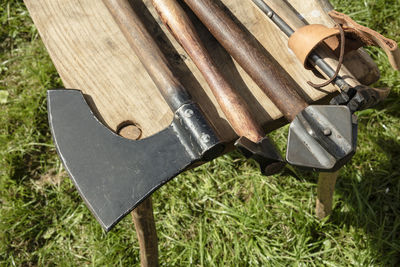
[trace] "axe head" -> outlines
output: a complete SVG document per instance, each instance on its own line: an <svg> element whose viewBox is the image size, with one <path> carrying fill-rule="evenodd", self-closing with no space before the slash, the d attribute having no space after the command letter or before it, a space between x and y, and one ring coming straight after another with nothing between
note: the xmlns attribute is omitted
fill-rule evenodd
<svg viewBox="0 0 400 267"><path fill-rule="evenodd" d="M332 172L338 170L347 162L348 162L355 153L357 140L357 125L356 118L347 106L319 105L315 106L309 106L297 115L290 125L286 157L289 164L318 171L327 172Z"/></svg>
<svg viewBox="0 0 400 267"><path fill-rule="evenodd" d="M67 171L88 207L105 230L109 230L154 191L193 164L197 162L211 160L223 152L224 147L209 124L205 120L196 104L192 103L186 104L177 110L170 126L155 135L139 140L129 140L114 133L102 124L94 115L79 90L51 90L47 92L49 121L56 149Z"/></svg>

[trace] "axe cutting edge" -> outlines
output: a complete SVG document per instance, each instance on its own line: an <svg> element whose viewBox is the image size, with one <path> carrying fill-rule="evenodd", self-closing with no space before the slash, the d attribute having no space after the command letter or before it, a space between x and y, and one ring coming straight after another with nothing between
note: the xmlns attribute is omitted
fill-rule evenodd
<svg viewBox="0 0 400 267"><path fill-rule="evenodd" d="M195 163L209 161L221 154L225 146L196 103L193 102L189 94L175 75L169 63L140 20L127 0L103 0L131 46L174 113L174 117L170 126L158 133L142 140L130 140L117 135L102 124L93 113L79 90L48 90L48 105L49 121L56 149L66 169L82 197L91 211L106 231L110 229L154 191L174 177L191 166Z"/></svg>

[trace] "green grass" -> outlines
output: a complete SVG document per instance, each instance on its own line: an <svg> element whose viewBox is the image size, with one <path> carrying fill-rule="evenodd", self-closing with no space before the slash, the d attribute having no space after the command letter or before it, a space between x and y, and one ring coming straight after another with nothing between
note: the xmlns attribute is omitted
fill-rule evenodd
<svg viewBox="0 0 400 267"><path fill-rule="evenodd" d="M387 101L377 107L359 113L359 141L357 154L343 170L336 186L333 215L326 221L318 221L314 215L317 175L298 171L297 178L286 174L272 177L261 177L254 162L245 160L237 153L231 153L176 178L154 194L154 208L159 239L160 263L164 266L289 266L348 266L400 266L400 75L391 69L382 51L371 47L369 51L378 64L383 76L376 86L393 88ZM21 0L0 0L0 266L137 266L139 261L138 244L132 222L128 215L111 233L106 235L82 202L62 167L52 144L47 122L45 90L63 86ZM379 0L351 1L335 0L335 5L339 11L344 11L362 24L375 29L390 38L400 41L400 2ZM274 133L282 148L287 127Z"/></svg>

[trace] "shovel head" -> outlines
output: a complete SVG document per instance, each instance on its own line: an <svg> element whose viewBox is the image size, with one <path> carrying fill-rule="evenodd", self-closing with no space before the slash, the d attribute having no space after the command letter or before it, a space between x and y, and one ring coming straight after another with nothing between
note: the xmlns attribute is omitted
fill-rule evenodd
<svg viewBox="0 0 400 267"><path fill-rule="evenodd" d="M114 133L102 124L94 115L79 90L49 90L48 95L48 107L49 121L56 149L67 171L88 207L105 230L109 230L154 191L174 177L196 162L210 160L222 152L223 146L204 119L196 105L192 103L182 106L175 114L174 119L169 127L154 135L140 140L129 140ZM192 134L187 134L188 129L196 132L198 143ZM191 118L186 117L180 114L189 114ZM195 118L201 116L194 121L189 119Z"/></svg>
<svg viewBox="0 0 400 267"><path fill-rule="evenodd" d="M334 172L341 168L355 154L357 138L357 126L356 117L352 115L348 107L344 106L323 105L319 106L309 106L297 115L290 125L289 130L288 143L286 156L288 163L297 166L308 169L325 172Z"/></svg>

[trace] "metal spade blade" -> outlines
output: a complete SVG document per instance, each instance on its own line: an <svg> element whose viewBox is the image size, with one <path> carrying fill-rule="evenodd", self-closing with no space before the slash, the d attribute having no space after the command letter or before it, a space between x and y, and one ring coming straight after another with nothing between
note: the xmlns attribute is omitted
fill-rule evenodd
<svg viewBox="0 0 400 267"><path fill-rule="evenodd" d="M348 107L342 106L320 105L322 106L309 106L296 116L290 125L286 158L289 163L294 165L319 171L327 171L331 172L340 169L354 154L356 150L357 136L357 123L353 117Z"/></svg>

